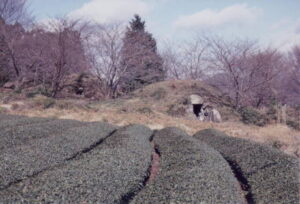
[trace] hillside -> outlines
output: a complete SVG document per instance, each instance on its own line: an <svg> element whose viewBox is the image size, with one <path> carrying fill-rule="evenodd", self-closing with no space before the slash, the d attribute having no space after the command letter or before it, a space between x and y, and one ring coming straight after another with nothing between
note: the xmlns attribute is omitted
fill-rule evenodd
<svg viewBox="0 0 300 204"><path fill-rule="evenodd" d="M62 99L56 100L38 95L27 99L23 93L19 94L13 92L0 94L0 111L12 114L43 117L51 117L63 119L73 119L90 122L95 121L102 121L121 126L132 124L142 124L154 129L161 129L165 127L177 127L185 131L190 134L194 134L198 131L208 128L216 128L234 137L244 138L276 147L289 154L296 156L300 156L300 137L299 132L281 124L271 124L261 127L250 125L246 125L240 122L240 116L232 107L229 99L216 89L201 82L197 81L166 81L147 86L134 92L128 96L116 99L112 99L101 101L90 101L83 99ZM188 116L186 111L190 106L189 96L192 94L198 94L203 98L205 103L209 103L220 111L223 121L222 123L201 122Z"/></svg>
<svg viewBox="0 0 300 204"><path fill-rule="evenodd" d="M140 99L142 103L146 104L155 110L162 112L167 113L174 116L186 116L183 110L187 108L190 104L190 95L196 94L202 97L205 103L213 106L219 110L222 116L225 121L229 120L233 121L237 119L237 115L233 109L229 98L221 93L220 91L200 81L186 80L182 80L180 81L166 81L150 85L138 90L133 93L133 97Z"/></svg>

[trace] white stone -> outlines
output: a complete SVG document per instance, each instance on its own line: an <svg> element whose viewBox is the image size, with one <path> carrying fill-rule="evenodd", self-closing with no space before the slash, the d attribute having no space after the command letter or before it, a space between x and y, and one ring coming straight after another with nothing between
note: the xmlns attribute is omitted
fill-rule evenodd
<svg viewBox="0 0 300 204"><path fill-rule="evenodd" d="M204 100L203 102L202 96L201 98L199 95L190 95L191 104L203 104Z"/></svg>

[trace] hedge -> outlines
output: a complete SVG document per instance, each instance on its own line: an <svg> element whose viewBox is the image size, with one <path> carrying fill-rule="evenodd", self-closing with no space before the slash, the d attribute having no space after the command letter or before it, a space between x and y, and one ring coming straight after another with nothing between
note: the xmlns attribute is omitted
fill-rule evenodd
<svg viewBox="0 0 300 204"><path fill-rule="evenodd" d="M43 138L53 135L57 135L64 134L62 133L68 131L72 128L79 127L89 124L87 123L71 120L53 120L48 122L42 123L34 123L29 125L12 127L2 129L0 132L0 141L1 139L0 148L0 152L2 152L7 149L10 148L14 147L18 145L23 145L32 142L36 139Z"/></svg>
<svg viewBox="0 0 300 204"><path fill-rule="evenodd" d="M53 120L55 119L47 118L39 118L35 117L29 118L31 117L16 116L16 117L9 115L8 117L6 116L3 117L3 114L2 116L2 120L0 120L0 130L2 130L8 128L14 128L18 126L22 126L35 124L47 122Z"/></svg>
<svg viewBox="0 0 300 204"><path fill-rule="evenodd" d="M135 125L121 128L110 136L102 143L96 146L91 150L74 159L67 161L63 164L43 172L37 176L27 179L0 192L0 202L9 203L16 203L20 202L35 203L103 203L107 204L112 203L126 203L127 199L133 194L139 191L146 177L151 161L151 156L152 148L150 144L149 139L152 134L151 130L143 126ZM77 135L84 139L86 135ZM101 133L98 129L96 132Z"/></svg>
<svg viewBox="0 0 300 204"><path fill-rule="evenodd" d="M31 143L26 144L7 149L1 152L0 163L0 189L6 187L10 184L36 174L49 168L62 163L91 147L107 137L110 133L116 129L115 127L104 123L92 123L92 124L82 127L72 129L64 134L52 135L48 137L35 140Z"/></svg>
<svg viewBox="0 0 300 204"><path fill-rule="evenodd" d="M209 146L198 141L177 128L167 128L157 132L154 136L154 142L161 156L160 161L160 170L157 177L153 182L148 184L134 199L132 203L218 203L242 203L245 201L241 191L240 187L229 166L220 154Z"/></svg>
<svg viewBox="0 0 300 204"><path fill-rule="evenodd" d="M194 137L203 142L205 142L220 152L227 161L233 165L233 168L238 170L240 174L244 177L249 186L249 198L255 203L265 204L274 203L279 204L281 203L298 204L300 199L299 196L299 160L296 159L268 146L256 143L243 139L230 137L223 133L214 129L206 129L195 134Z"/></svg>

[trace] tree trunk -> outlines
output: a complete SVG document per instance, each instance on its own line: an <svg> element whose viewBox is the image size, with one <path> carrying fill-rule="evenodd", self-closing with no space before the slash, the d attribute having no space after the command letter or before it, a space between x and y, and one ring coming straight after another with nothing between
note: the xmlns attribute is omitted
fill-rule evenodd
<svg viewBox="0 0 300 204"><path fill-rule="evenodd" d="M20 74L20 72L16 62L16 60L13 53L11 51L11 58L13 63L13 67L17 78L19 78Z"/></svg>

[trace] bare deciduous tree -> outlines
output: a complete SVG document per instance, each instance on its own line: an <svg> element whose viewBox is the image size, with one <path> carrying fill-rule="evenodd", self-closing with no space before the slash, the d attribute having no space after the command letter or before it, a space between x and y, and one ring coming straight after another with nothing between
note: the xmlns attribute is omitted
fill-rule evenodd
<svg viewBox="0 0 300 204"><path fill-rule="evenodd" d="M164 61L164 66L167 71L168 78L175 79L185 79L200 80L204 77L207 65L206 56L208 50L208 46L206 42L200 38L198 38L192 41L184 43L180 46L176 47L167 42L165 45L162 54Z"/></svg>
<svg viewBox="0 0 300 204"><path fill-rule="evenodd" d="M200 38L197 39L196 39L191 43L186 43L185 47L183 49L183 54L182 65L184 72L185 78L188 79L196 80L203 79L204 74L206 67L206 53L208 50L208 45L205 41Z"/></svg>
<svg viewBox="0 0 300 204"><path fill-rule="evenodd" d="M23 39L25 33L24 24L29 25L28 23L32 22L32 18L29 14L26 6L27 0L0 0L0 34L2 42L2 50L5 50L7 56L9 57L7 65L6 72L9 73L9 79L20 80L22 73L23 69L22 64L19 60L19 57L21 53L19 50L20 46L19 45Z"/></svg>
<svg viewBox="0 0 300 204"><path fill-rule="evenodd" d="M163 65L165 70L166 70L168 80L169 79L175 79L177 80L184 79L184 72L182 68L182 63L183 65L182 59L182 55L179 54L178 48L174 46L175 45L168 42L166 43L165 43L163 52L161 54L162 57L164 62Z"/></svg>
<svg viewBox="0 0 300 204"><path fill-rule="evenodd" d="M280 62L281 55L276 50L268 49L262 50L258 48L257 43L246 40L246 41L237 40L233 42L229 42L219 39L214 38L209 40L211 56L210 61L210 68L215 71L216 76L210 80L213 84L220 88L228 94L234 99L234 104L235 108L239 108L242 105L255 105L256 107L260 106L269 95L271 88L270 89L271 81L277 76L280 71Z"/></svg>
<svg viewBox="0 0 300 204"><path fill-rule="evenodd" d="M106 97L116 97L118 88L120 84L122 76L126 73L128 67L121 65L121 58L122 40L124 33L124 26L118 24L102 25L95 25L93 34L88 40L86 46L87 55L90 63L91 63L93 72L97 76L102 93Z"/></svg>
<svg viewBox="0 0 300 204"><path fill-rule="evenodd" d="M22 25L17 23L13 25L9 25L2 21L0 25L1 31L1 50L3 50L2 55L9 58L6 68L6 72L9 73L9 80L16 82L16 88L21 88L23 82L29 83L33 82L36 85L42 84L45 90L47 89L53 98L65 87L65 83L68 75L87 71L87 64L83 44L83 31L87 28L86 23L82 23L77 20L71 20L64 18L60 19L56 19L48 23L47 26L37 26L29 31L25 31Z"/></svg>
<svg viewBox="0 0 300 204"><path fill-rule="evenodd" d="M50 24L53 32L46 34L46 42L52 43L49 53L48 53L53 65L50 64L50 70L51 88L51 96L55 97L57 93L63 89L65 83L66 77L70 74L75 73L79 73L87 70L87 66L82 42L82 38L81 33L86 26L87 25L80 25L80 22L77 20L71 20L63 18L64 19L59 19Z"/></svg>
<svg viewBox="0 0 300 204"><path fill-rule="evenodd" d="M5 42L5 37L2 35L0 35L0 86L5 84L8 80L9 82L10 75L8 67L9 67L9 60L10 60L8 47L6 41Z"/></svg>
<svg viewBox="0 0 300 204"><path fill-rule="evenodd" d="M24 34L18 48L19 53L18 59L24 70L23 74L26 79L34 81L34 84L43 84L44 88L48 90L49 94L54 98L65 86L67 76L73 73L80 73L87 70L88 66L87 65L82 42L82 30L85 26L80 24L79 21L73 20L69 20L64 18L62 19L54 20L46 26L48 27L38 26L31 31Z"/></svg>
<svg viewBox="0 0 300 204"><path fill-rule="evenodd" d="M246 63L247 57L253 53L254 45L252 42L240 42L236 43L226 42L220 39L213 38L209 40L211 56L210 61L210 68L216 72L220 76L223 78L218 78L212 81L214 84L219 87L222 85L222 90L226 92L234 99L234 105L237 109L240 106L242 94L243 94L243 87L245 71L248 68ZM220 82L223 84L218 84Z"/></svg>
<svg viewBox="0 0 300 204"><path fill-rule="evenodd" d="M284 103L291 105L299 105L300 103L300 50L300 45L296 46L291 50L286 58L284 69L284 70L277 79L276 81L278 93L278 97L281 102Z"/></svg>
<svg viewBox="0 0 300 204"><path fill-rule="evenodd" d="M274 82L280 73L282 73L285 66L283 58L283 55L274 49L267 49L263 50L260 50L249 58L250 70L247 86L244 90L244 103L256 107L267 104L268 103L276 97L276 86L274 86Z"/></svg>
<svg viewBox="0 0 300 204"><path fill-rule="evenodd" d="M12 73L12 77L17 80L19 79L22 71L21 66L18 61L17 56L20 52L18 50L18 46L23 37L25 33L25 31L21 24L7 25L4 21L0 21L0 36L1 34L3 40L3 44L2 45L6 47L6 53L9 57L9 65L8 69L12 69L13 71L10 70L9 72Z"/></svg>
<svg viewBox="0 0 300 204"><path fill-rule="evenodd" d="M292 66L292 78L294 82L297 87L300 87L300 46L295 46L292 51L290 58L291 58ZM300 89L298 89L299 90L300 92ZM300 93L299 94L300 96Z"/></svg>
<svg viewBox="0 0 300 204"><path fill-rule="evenodd" d="M25 23L29 23L32 19L28 13L27 7L26 6L27 0L1 0L0 3L0 18L1 18L8 24L13 24L17 22L20 23L24 24Z"/></svg>

